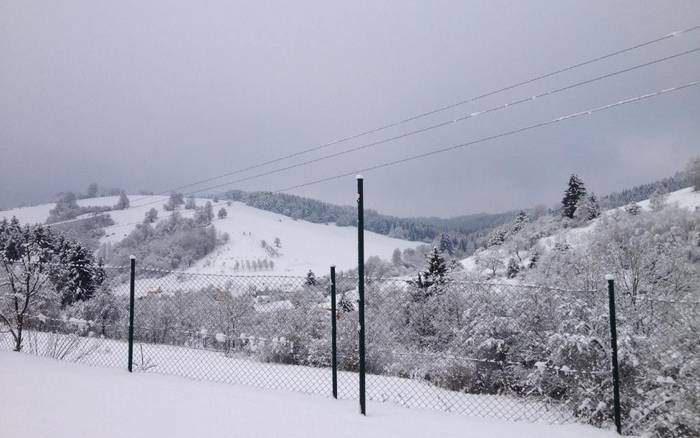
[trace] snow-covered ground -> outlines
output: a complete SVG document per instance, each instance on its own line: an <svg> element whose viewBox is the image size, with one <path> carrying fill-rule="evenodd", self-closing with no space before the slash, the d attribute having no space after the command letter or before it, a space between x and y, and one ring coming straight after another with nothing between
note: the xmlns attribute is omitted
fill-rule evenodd
<svg viewBox="0 0 700 438"><path fill-rule="evenodd" d="M396 437L407 438L432 436L449 437L531 438L549 437L578 438L614 437L613 432L580 425L554 426L472 418L425 410L408 410L394 405L368 402L368 417L359 416L355 400L338 401L318 396L271 390L263 390L245 386L192 381L178 377L138 373L130 374L123 370L91 367L11 352L0 352L0 437L55 438L188 437L305 437Z"/></svg>
<svg viewBox="0 0 700 438"><path fill-rule="evenodd" d="M596 219L581 227L563 229L553 235L541 238L538 242L539 246L547 250L551 250L557 242L564 242L571 247L576 247L587 243L588 235L593 231L599 220L600 219ZM694 211L700 207L700 191L694 191L692 187L688 187L668 194L665 199L668 205L687 209ZM476 271L478 267L476 263L476 254L461 260L461 263L466 271ZM508 253L504 253L500 248L489 248L482 255L496 254L501 251L500 257L505 264L512 255ZM650 202L648 199L635 203L645 210L650 210ZM616 211L624 209L626 207L619 207L614 209L604 211L602 214L609 215ZM528 253L524 253L524 258L530 257Z"/></svg>
<svg viewBox="0 0 700 438"><path fill-rule="evenodd" d="M252 272L234 272L235 263L267 259L274 262L274 270L257 271L258 274L304 276L310 269L323 276L328 270L330 265L335 264L339 270L347 270L356 266L356 228L313 223L254 208L238 202L233 202L229 206L224 200L213 204L215 215L221 207L227 209L227 217L223 219L216 218L213 223L219 233L228 233L230 241L189 268L186 272L213 274L252 274ZM162 208L167 200L166 196L145 196L129 195L131 207L125 210L115 210L108 213L116 224L105 229L106 235L101 242L117 243L128 235L143 219L146 212L152 208L157 210L161 220L171 214ZM372 232L365 232L365 253L367 257L376 255L389 260L395 248L404 249L416 246L420 243L391 238ZM55 204L44 204L38 206L17 208L0 212L0 218L16 216L22 223L44 223ZM119 197L104 197L78 200L80 206L111 206L117 203ZM275 237L280 239L281 247L276 249L280 255L272 257L261 245L262 240L274 247ZM193 210L179 209L183 216L192 217ZM197 199L196 204L202 207L207 199Z"/></svg>
<svg viewBox="0 0 700 438"><path fill-rule="evenodd" d="M327 396L331 394L331 369L305 366L261 362L242 353L229 358L222 351L158 344L136 342L134 348L134 371L179 376L194 379ZM398 405L407 408L429 409L449 412L454 414L519 421L550 423L571 423L575 421L567 410L535 399L517 398L504 395L471 394L439 388L423 380L379 375L367 374L367 399ZM27 332L24 352L52 358L57 346L63 346L61 358L66 361L101 367L125 368L128 355L128 344L123 341L90 337L71 337L67 335L42 332ZM342 399L358 399L358 373L338 371L338 396ZM0 351L13 348L9 336L0 334Z"/></svg>

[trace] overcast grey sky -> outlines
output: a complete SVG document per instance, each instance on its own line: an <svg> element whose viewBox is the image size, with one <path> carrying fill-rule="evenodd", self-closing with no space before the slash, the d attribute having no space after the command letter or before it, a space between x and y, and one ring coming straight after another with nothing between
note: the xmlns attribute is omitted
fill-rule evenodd
<svg viewBox="0 0 700 438"><path fill-rule="evenodd" d="M246 166L378 126L700 23L700 1L406 1L233 1L129 0L115 1L0 1L0 207L43 200L60 190L83 190L92 180L106 186L159 191ZM365 174L368 206L389 214L446 216L484 211L492 212L559 200L568 173L576 172L599 194L670 175L700 150L700 87L457 151ZM604 81L322 163L231 186L246 190L272 190L489 135L700 78L700 53ZM694 32L630 53L362 139L344 143L309 157L341 150L688 49L700 46L700 32ZM293 192L346 205L355 202L353 177Z"/></svg>

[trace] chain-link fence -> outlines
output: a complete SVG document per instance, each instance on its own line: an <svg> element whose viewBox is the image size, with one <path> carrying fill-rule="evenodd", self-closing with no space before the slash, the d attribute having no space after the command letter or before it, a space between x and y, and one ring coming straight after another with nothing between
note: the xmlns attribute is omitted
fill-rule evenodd
<svg viewBox="0 0 700 438"><path fill-rule="evenodd" d="M118 295L114 293L129 277L129 267L101 267L100 272L100 288L94 292L95 296L86 302L78 301L69 305L61 302L61 294L55 280L51 278L57 266L45 265L33 272L27 267L20 268L20 278L27 278L36 288L24 286L12 288L9 281L0 281L0 304L5 319L0 325L0 350L19 350L31 354L103 367L126 368L128 356L128 295ZM26 302L28 308L22 309Z"/></svg>
<svg viewBox="0 0 700 438"><path fill-rule="evenodd" d="M607 314L600 291L564 291L551 288L503 284L452 282L429 284L395 280L371 281L367 282L365 297L367 314L367 394L370 399L392 401L406 406L438 409L462 414L518 420L551 422L590 421L594 414L581 407L582 397L574 388L584 385L599 385L609 378L609 362L604 344L594 345L598 340L607 339L605 325L581 327L581 319L599 313Z"/></svg>
<svg viewBox="0 0 700 438"><path fill-rule="evenodd" d="M331 394L330 350L331 337L328 281L311 277L235 276L196 274L138 269L135 284L134 339L134 366L136 370L181 375L186 377L322 394Z"/></svg>
<svg viewBox="0 0 700 438"><path fill-rule="evenodd" d="M433 409L468 415L547 423L583 422L607 427L613 423L613 380L611 370L610 313L607 290L573 291L548 286L448 281L430 284L406 279L365 278L366 396L369 400L390 402L409 407ZM328 276L291 277L215 275L136 268L134 279L132 366L133 372L150 372L331 396L333 384L332 324L336 326L337 395L341 398L358 398L359 349L358 322L359 298L357 277L338 275L335 282L335 314L332 310L332 284ZM662 436L692 436L697 429L699 375L697 332L700 327L700 305L689 302L617 295L617 318L623 431L632 435L652 430ZM126 368L129 362L130 267L107 267L102 286L89 301L73 303L70 307L38 308L26 313L22 323L24 352L94 365ZM15 334L0 329L0 349L15 349Z"/></svg>
<svg viewBox="0 0 700 438"><path fill-rule="evenodd" d="M618 342L620 353L620 370L622 429L624 434L637 434L642 431L662 436L682 437L700 435L700 343L697 338L700 331L700 302L690 301L675 297L662 298L626 293L618 293L616 302L618 310L617 317Z"/></svg>

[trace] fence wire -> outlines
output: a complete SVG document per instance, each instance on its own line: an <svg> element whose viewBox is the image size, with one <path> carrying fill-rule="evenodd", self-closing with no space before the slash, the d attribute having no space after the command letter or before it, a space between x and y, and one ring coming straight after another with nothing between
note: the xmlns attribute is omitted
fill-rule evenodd
<svg viewBox="0 0 700 438"><path fill-rule="evenodd" d="M428 284L408 280L367 278L365 288L367 399L416 408L427 408L473 416L546 423L582 422L607 427L612 423L612 387L608 297L606 290L577 291L545 286L448 281ZM339 274L336 280L336 314L331 313L331 286L328 277L295 277L212 275L136 268L135 286L133 371L170 374L191 378L326 395L331 395L331 320L337 323L338 397L358 399L358 278ZM691 301L620 294L617 298L623 420L625 434L651 433L660 436L693 436L697 430L700 371L697 336L700 325L700 305ZM64 307L38 307L27 313L23 321L23 352L99 366L127 368L129 312L129 267L105 267L102 285L93 298ZM0 349L15 349L16 341L6 324L0 327ZM9 297L7 286L0 282L0 296Z"/></svg>
<svg viewBox="0 0 700 438"><path fill-rule="evenodd" d="M591 413L577 408L581 397L571 388L590 382L599 382L609 378L609 364L604 346L592 354L575 354L579 344L606 338L605 326L601 323L598 333L592 333L589 327L583 328L571 320L544 317L558 313L594 314L602 310L603 301L598 291L574 292L539 287L496 284L449 282L429 285L397 280L371 281L367 282L365 297L367 320L367 395L370 399L395 402L410 407L430 408L476 416L538 422L563 423L580 420L589 421Z"/></svg>
<svg viewBox="0 0 700 438"><path fill-rule="evenodd" d="M331 379L329 286L329 282L301 277L226 276L155 271L141 268L136 277L136 291L134 333L135 350L134 365L137 370L173 374L194 378L321 394L331 394Z"/></svg>
<svg viewBox="0 0 700 438"><path fill-rule="evenodd" d="M622 292L617 295L616 304L618 311L617 327L620 356L621 403L624 434L638 434L642 431L657 436L683 437L700 435L700 343L697 338L700 331L700 302L676 297L648 297Z"/></svg>

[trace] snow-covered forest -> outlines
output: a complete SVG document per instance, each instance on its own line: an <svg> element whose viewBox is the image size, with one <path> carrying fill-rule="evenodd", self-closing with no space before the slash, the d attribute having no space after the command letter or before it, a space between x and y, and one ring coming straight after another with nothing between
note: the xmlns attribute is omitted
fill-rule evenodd
<svg viewBox="0 0 700 438"><path fill-rule="evenodd" d="M700 193L693 186L668 193L663 188L675 188L667 180L598 199L577 176L571 175L558 208L522 210L508 222L491 227L472 256L462 259L449 230L437 234L433 246L417 242L366 259L367 372L374 377L367 393L370 399L468 414L484 409L490 399L465 396L498 397L500 407L489 414L555 422L580 422L605 427L612 421L612 389L606 273L615 278L622 409L626 433L677 436L700 430L696 415L698 379L696 334L700 328L700 220ZM116 225L111 216L130 210L130 199L122 191L109 206L80 206L78 196L66 193L49 212L47 222L58 226L22 224L16 219L0 221L0 247L3 257L0 312L2 347L90 363L121 363L128 325L128 255L135 255L140 267L137 275L134 338L139 347L136 363L138 370L229 380L228 371L218 368L220 360L246 361L250 373L302 374L301 390L322 386L310 370L331 366L330 279L323 271L288 277L264 276L290 251L289 234L257 240L259 231L241 233L260 257L245 253L226 267L228 273L192 270L231 243L230 228L219 232L216 226L242 217L233 200L185 198L177 194L164 198L161 211L144 205L143 216L121 240L109 241L109 227ZM341 372L358 372L357 325L357 271L349 267L339 271L337 285L338 367ZM178 371L181 360L212 360L212 375ZM604 209L602 199L615 204L653 189L649 199ZM683 180L697 185L700 168L695 160L682 175ZM59 222L89 215L88 225L64 227ZM306 205L304 200L257 196L255 201L285 199L286 205ZM272 363L288 368L263 368ZM241 383L257 384L254 377ZM420 394L413 400L407 391Z"/></svg>

